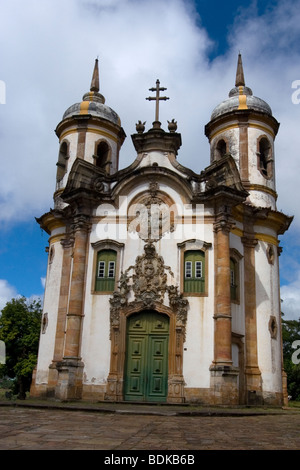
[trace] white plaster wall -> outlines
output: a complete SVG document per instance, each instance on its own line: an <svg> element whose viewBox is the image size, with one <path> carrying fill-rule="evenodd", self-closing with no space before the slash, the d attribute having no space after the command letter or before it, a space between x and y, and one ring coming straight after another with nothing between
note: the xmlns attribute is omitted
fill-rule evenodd
<svg viewBox="0 0 300 470"><path fill-rule="evenodd" d="M276 391L280 392L282 387L281 376L281 350L280 327L280 311L278 265L278 257L276 253L274 264L269 264L266 253L268 243L259 241L255 251L256 276L257 326L258 364L262 374L263 391ZM272 339L269 329L269 321L271 315L275 316L277 322L278 330L276 339Z"/></svg>
<svg viewBox="0 0 300 470"><path fill-rule="evenodd" d="M59 297L62 265L63 249L59 241L52 244L55 250L55 254L52 263L48 263L45 292L44 297L43 313L48 312L48 325L44 334L40 334L39 352L38 357L36 380L37 384L47 383L49 366L52 363L54 350L56 330Z"/></svg>
<svg viewBox="0 0 300 470"><path fill-rule="evenodd" d="M188 387L209 387L210 374L209 369L213 359L213 351L214 329L213 321L214 307L214 260L213 249L211 248L208 255L208 264L207 268L209 273L208 297L188 297L189 303L186 342L184 346L184 377ZM88 267L85 299L86 298L84 317L81 354L85 365L84 374L85 383L101 384L106 382L109 371L111 343L109 337L110 324L109 319L109 296L91 293L94 281L93 262L94 250L90 244L88 260ZM178 232L168 233L159 241L155 245L158 254L163 257L165 265L170 267L174 275L168 274L168 284L180 285L180 272L182 268L180 264L180 251L177 243L195 238L194 226L186 226L184 232L185 238L178 238ZM116 240L126 244L120 260L120 270L124 271L135 264L137 256L142 255L144 250L145 241L140 239L136 234L128 234L127 239ZM205 225L202 230L203 237L202 241L213 243L213 225ZM99 240L99 231L97 231L97 224L94 224L91 234L90 243L94 243ZM178 196L173 190L169 190L169 195L178 201ZM140 186L129 195L129 202L137 191L141 190ZM111 238L112 233L117 231L112 228L108 233L107 238ZM164 303L168 305L167 295Z"/></svg>
<svg viewBox="0 0 300 470"><path fill-rule="evenodd" d="M82 331L81 356L84 363L84 383L102 384L105 383L109 372L110 355L109 324L109 317L110 307L109 300L110 296L103 294L93 294L91 293L94 288L95 274L93 271L94 249L90 244L88 255L88 262L87 277L85 289L85 294L84 317ZM99 240L91 238L91 243Z"/></svg>

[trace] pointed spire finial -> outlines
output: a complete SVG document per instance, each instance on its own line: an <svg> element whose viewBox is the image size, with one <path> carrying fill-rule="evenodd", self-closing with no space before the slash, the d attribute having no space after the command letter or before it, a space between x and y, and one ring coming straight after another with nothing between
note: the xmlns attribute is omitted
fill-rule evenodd
<svg viewBox="0 0 300 470"><path fill-rule="evenodd" d="M241 86L245 86L245 82L243 69L241 53L239 51L238 59L236 77L235 87Z"/></svg>
<svg viewBox="0 0 300 470"><path fill-rule="evenodd" d="M95 60L95 64L94 68L93 75L91 83L90 91L97 92L99 92L99 77L98 60L98 56Z"/></svg>

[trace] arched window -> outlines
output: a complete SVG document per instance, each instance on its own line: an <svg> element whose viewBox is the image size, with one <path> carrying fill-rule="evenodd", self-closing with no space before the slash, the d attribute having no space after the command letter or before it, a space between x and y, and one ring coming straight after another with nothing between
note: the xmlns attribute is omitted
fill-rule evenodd
<svg viewBox="0 0 300 470"><path fill-rule="evenodd" d="M109 146L106 141L102 141L97 145L96 150L96 156L95 154L96 162L96 166L105 170L108 171L108 169L107 165L109 161L109 153L110 149Z"/></svg>
<svg viewBox="0 0 300 470"><path fill-rule="evenodd" d="M113 292L115 288L116 269L117 253L115 250L102 250L97 253L96 273L95 286L95 291L100 292Z"/></svg>
<svg viewBox="0 0 300 470"><path fill-rule="evenodd" d="M184 253L184 293L205 293L205 253L202 251L191 250Z"/></svg>
<svg viewBox="0 0 300 470"><path fill-rule="evenodd" d="M258 168L261 173L264 177L269 178L272 176L272 155L271 146L269 140L265 137L264 137L259 140L258 147Z"/></svg>
<svg viewBox="0 0 300 470"><path fill-rule="evenodd" d="M217 144L216 146L215 159L216 160L218 160L222 158L226 155L227 151L227 146L225 140L221 139L220 139Z"/></svg>
<svg viewBox="0 0 300 470"><path fill-rule="evenodd" d="M60 147L59 156L57 164L57 182L61 181L63 178L67 170L68 149L68 147L67 142L63 142Z"/></svg>

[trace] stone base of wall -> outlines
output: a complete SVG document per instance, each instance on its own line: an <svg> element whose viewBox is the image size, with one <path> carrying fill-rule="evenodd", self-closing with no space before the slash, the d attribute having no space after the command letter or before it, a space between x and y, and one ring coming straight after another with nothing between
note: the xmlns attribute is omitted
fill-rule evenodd
<svg viewBox="0 0 300 470"><path fill-rule="evenodd" d="M185 387L181 380L177 392L178 396L170 391L167 399L167 403L186 403L202 405L231 406L241 405L256 406L268 406L281 407L285 405L285 400L284 393L255 390L246 391L246 396L243 402L239 398L239 393L237 384L238 370L231 367L217 367L213 366L211 369L211 387L207 388ZM108 401L115 402L124 400L120 389L118 394L109 392L112 383L100 384L94 384L82 383L82 368L65 363L51 368L49 368L48 383L36 383L36 371L34 371L30 391L30 396L36 398L53 398L61 401L82 400L94 402Z"/></svg>
<svg viewBox="0 0 300 470"><path fill-rule="evenodd" d="M103 401L105 400L106 388L106 384L99 385L91 384L83 384L82 395L82 400L91 401L95 402L98 401Z"/></svg>
<svg viewBox="0 0 300 470"><path fill-rule="evenodd" d="M211 399L210 403L213 405L224 405L233 406L239 404L239 398L238 381L239 369L232 366L217 365L213 365L210 367L211 377L211 387L210 391L211 395Z"/></svg>

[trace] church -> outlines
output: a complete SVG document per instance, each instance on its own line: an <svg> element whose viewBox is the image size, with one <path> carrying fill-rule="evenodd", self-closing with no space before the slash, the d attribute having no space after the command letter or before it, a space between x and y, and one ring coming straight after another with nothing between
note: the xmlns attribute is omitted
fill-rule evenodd
<svg viewBox="0 0 300 470"><path fill-rule="evenodd" d="M225 100L215 107L204 130L210 149L206 168L198 174L179 162L181 139L175 119L166 123L167 131L158 119L161 102L168 99L158 79L149 92L148 101L154 101L155 119L150 129L145 130L145 123L138 120L135 133L131 137L136 153L135 159L127 168L119 169L120 150L126 136L117 113L107 105L104 97L100 92L98 58L95 62L90 89L79 102L68 107L56 128L59 144L53 208L36 220L49 237L48 262L38 360L32 379L31 396L70 400L158 403L194 403L212 405L283 405L287 400L286 377L283 371L279 266L280 247L278 237L288 229L293 219L276 209L275 158L274 143L279 127L269 105L245 85L242 59L239 53L234 86Z"/></svg>

